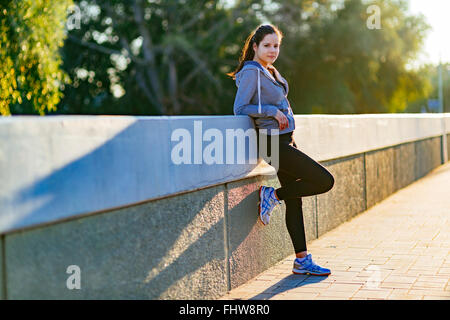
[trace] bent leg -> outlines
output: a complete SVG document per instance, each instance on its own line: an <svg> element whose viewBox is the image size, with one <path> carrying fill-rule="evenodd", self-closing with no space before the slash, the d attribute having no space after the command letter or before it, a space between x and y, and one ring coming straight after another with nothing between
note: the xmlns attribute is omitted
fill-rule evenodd
<svg viewBox="0 0 450 320"><path fill-rule="evenodd" d="M275 191L280 200L296 198L324 193L330 190L334 184L334 177L327 169L304 153L298 149L291 145L285 144L280 144L280 153L279 157L280 161L279 170L278 170L280 174L288 175L296 178Z"/></svg>

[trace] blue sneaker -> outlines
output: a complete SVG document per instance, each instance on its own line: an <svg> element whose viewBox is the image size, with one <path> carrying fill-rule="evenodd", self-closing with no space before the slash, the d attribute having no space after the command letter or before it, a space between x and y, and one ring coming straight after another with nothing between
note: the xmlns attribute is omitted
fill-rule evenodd
<svg viewBox="0 0 450 320"><path fill-rule="evenodd" d="M259 208L259 217L263 225L267 225L269 223L270 219L270 215L275 206L281 203L276 197L274 193L275 189L272 187L261 186L259 190L259 196L260 200L258 204Z"/></svg>
<svg viewBox="0 0 450 320"><path fill-rule="evenodd" d="M308 254L306 257L301 259L297 258L294 261L294 266L292 272L295 274L306 274L318 276L323 276L330 275L331 271L327 268L323 268L315 264L312 260L311 254Z"/></svg>

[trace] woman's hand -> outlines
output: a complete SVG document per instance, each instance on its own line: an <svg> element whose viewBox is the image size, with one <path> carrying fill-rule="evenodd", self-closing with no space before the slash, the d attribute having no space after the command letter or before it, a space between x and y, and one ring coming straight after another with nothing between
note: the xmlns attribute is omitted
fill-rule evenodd
<svg viewBox="0 0 450 320"><path fill-rule="evenodd" d="M288 128L289 124L288 119L284 114L283 112L278 109L277 114L276 112L275 119L277 120L279 124L280 131L284 130L284 129Z"/></svg>

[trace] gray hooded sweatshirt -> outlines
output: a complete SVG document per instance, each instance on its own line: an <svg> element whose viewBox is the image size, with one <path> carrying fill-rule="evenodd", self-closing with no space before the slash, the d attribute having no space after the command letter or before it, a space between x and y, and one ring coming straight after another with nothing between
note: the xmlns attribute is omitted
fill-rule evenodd
<svg viewBox="0 0 450 320"><path fill-rule="evenodd" d="M268 70L255 61L246 61L243 67L235 76L236 84L238 88L235 99L234 106L234 115L249 115L254 121L256 128L261 129L267 129L267 134L271 135L288 133L294 131L295 127L294 116L287 97L289 89L287 81L282 76L279 83ZM283 130L278 132L270 130L273 129L279 129L279 124L275 117L278 109L282 111L289 121L289 126Z"/></svg>

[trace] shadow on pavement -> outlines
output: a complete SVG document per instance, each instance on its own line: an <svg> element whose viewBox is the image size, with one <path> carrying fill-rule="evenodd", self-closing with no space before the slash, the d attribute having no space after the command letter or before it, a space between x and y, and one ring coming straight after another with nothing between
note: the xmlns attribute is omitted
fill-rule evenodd
<svg viewBox="0 0 450 320"><path fill-rule="evenodd" d="M248 299L251 300L266 300L270 299L275 296L286 291L316 283L319 283L329 277L327 276L317 276L301 275L291 274L270 287L266 289L262 292Z"/></svg>

